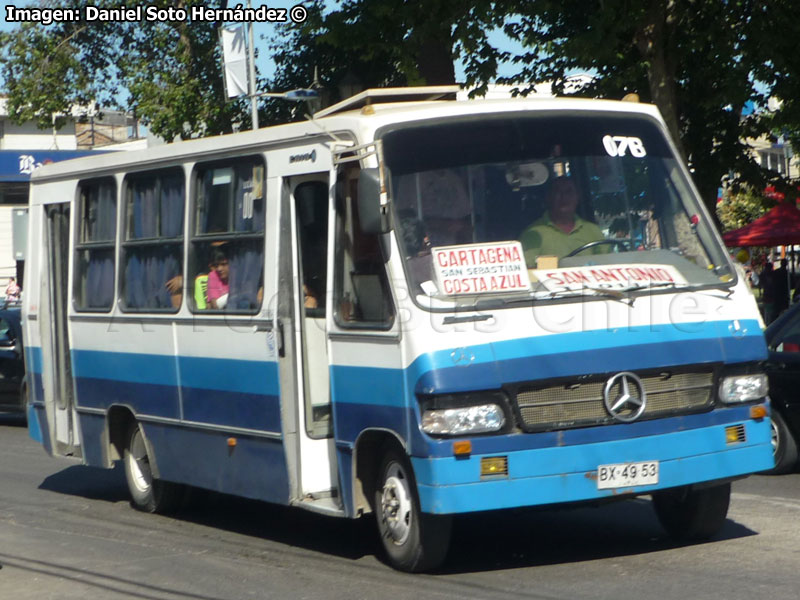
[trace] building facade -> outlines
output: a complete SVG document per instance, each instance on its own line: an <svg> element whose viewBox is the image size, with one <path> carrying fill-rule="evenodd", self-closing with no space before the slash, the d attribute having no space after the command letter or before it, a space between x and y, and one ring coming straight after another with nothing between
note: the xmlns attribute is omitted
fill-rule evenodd
<svg viewBox="0 0 800 600"><path fill-rule="evenodd" d="M24 283L24 250L26 243L27 208L30 175L39 166L52 162L67 160L105 151L116 151L146 147L148 140L140 138L136 119L124 113L114 112L101 113L77 109L67 117L65 125L59 129L41 130L32 121L17 125L9 117L6 98L0 95L0 298L4 296L4 291L10 277L16 277L18 282Z"/></svg>

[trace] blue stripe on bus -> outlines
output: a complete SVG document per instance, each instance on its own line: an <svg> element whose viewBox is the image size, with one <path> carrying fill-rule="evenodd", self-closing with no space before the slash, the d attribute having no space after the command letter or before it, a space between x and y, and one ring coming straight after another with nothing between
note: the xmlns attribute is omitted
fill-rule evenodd
<svg viewBox="0 0 800 600"><path fill-rule="evenodd" d="M363 366L351 366L331 365L330 370L332 379L334 383L332 391L334 401L350 402L357 401L362 404L390 407L400 407L405 406L404 383L405 372L398 368L379 368Z"/></svg>
<svg viewBox="0 0 800 600"><path fill-rule="evenodd" d="M41 374L43 371L43 357L42 348L37 346L25 346L24 348L26 367L27 371L31 373Z"/></svg>
<svg viewBox="0 0 800 600"><path fill-rule="evenodd" d="M77 394L77 405L84 408L105 409L115 404L130 405L137 413L167 418L178 419L180 415L178 399L178 388L173 385L165 385L149 384L126 381L75 376L74 380Z"/></svg>
<svg viewBox="0 0 800 600"><path fill-rule="evenodd" d="M273 432L281 432L280 403L278 395L253 394L193 388L184 388L179 391L183 398L183 420L203 423ZM106 409L113 404L129 405L137 415L143 415L180 420L181 412L178 387L130 382L121 383L115 380L75 377L78 407Z"/></svg>
<svg viewBox="0 0 800 600"><path fill-rule="evenodd" d="M410 367L418 375L414 392L423 394L497 388L508 383L566 376L718 362L730 363L765 360L767 352L763 334L756 321L740 321L742 336L734 338L728 330L730 321L689 324L685 327L660 325L580 332L525 338L439 351L419 357Z"/></svg>
<svg viewBox="0 0 800 600"><path fill-rule="evenodd" d="M282 431L280 401L279 395L249 394L192 388L182 389L183 401L183 420L207 423L278 433Z"/></svg>
<svg viewBox="0 0 800 600"><path fill-rule="evenodd" d="M262 361L179 356L180 378L183 386L193 388L275 396L279 395L279 385L278 364L274 361Z"/></svg>
<svg viewBox="0 0 800 600"><path fill-rule="evenodd" d="M271 361L261 361L200 357L161 355L80 350L72 350L73 373L76 378L109 379L120 382L139 383L177 387L179 377L183 387L251 394L277 395L279 390L277 362Z"/></svg>
<svg viewBox="0 0 800 600"><path fill-rule="evenodd" d="M43 429L38 418L38 412L32 404L28 404L26 408L27 414L27 424L29 437L33 440L41 444L44 442Z"/></svg>

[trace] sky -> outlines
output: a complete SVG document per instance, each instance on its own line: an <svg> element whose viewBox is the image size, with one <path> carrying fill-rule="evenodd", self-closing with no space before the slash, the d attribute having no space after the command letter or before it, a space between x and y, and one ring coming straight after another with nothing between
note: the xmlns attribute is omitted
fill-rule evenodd
<svg viewBox="0 0 800 600"><path fill-rule="evenodd" d="M271 60L267 39L275 34L275 25L268 23L254 23L254 30L255 46L259 51L259 55L255 62L261 76L269 76L274 70L274 65ZM20 8L25 7L33 7L38 3L31 0L0 0L0 8L2 16L0 23L0 30L8 31L14 28L17 24L7 22L6 17L6 7L10 5ZM289 9L299 3L299 0L271 0L267 2L259 0L252 0L253 9L266 4L272 8L282 8ZM499 32L491 37L493 42L507 49L514 49L514 44ZM456 78L461 82L464 78L464 71L463 66L456 63ZM501 68L500 75L510 74L510 67ZM128 6L134 6L139 2L131 0ZM237 2L228 2L234 5L239 1L245 4L247 0L237 0ZM2 90L3 83L2 76L0 76L0 90ZM328 5L336 5L334 1L329 1ZM283 90L269 90L273 91L285 91ZM143 6L148 3L142 2Z"/></svg>

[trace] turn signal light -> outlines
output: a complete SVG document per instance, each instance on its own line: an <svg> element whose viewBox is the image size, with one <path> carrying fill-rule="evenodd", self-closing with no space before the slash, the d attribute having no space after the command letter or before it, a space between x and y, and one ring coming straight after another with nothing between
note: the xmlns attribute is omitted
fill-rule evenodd
<svg viewBox="0 0 800 600"><path fill-rule="evenodd" d="M467 440L462 440L453 442L453 452L455 456L463 456L468 455L472 452L471 441Z"/></svg>
<svg viewBox="0 0 800 600"><path fill-rule="evenodd" d="M766 406L762 405L750 406L750 417L753 419L764 419L767 415L767 410Z"/></svg>

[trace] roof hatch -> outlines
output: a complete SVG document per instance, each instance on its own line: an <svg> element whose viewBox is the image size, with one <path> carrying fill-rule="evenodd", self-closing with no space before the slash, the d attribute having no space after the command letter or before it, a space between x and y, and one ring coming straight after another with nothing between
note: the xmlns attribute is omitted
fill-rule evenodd
<svg viewBox="0 0 800 600"><path fill-rule="evenodd" d="M461 89L459 85L445 85L441 86L401 87L368 89L329 107L314 113L315 118L322 117L345 111L358 109L368 105L383 103L442 100L455 100L457 92Z"/></svg>

